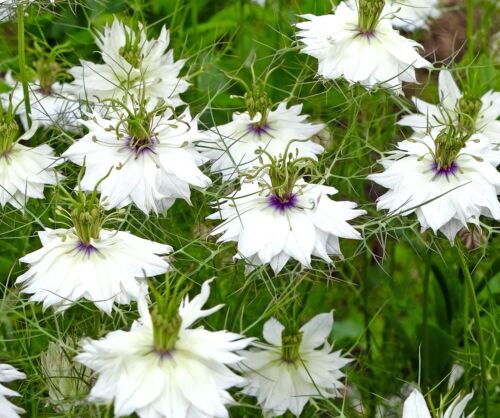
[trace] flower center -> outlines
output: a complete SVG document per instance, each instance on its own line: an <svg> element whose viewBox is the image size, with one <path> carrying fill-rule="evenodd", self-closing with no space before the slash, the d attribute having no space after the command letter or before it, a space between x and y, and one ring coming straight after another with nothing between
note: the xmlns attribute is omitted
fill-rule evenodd
<svg viewBox="0 0 500 418"><path fill-rule="evenodd" d="M282 333L282 350L281 357L284 362L291 363L295 363L300 357L300 347L303 335L303 332L299 331L295 333L288 334L285 329Z"/></svg>
<svg viewBox="0 0 500 418"><path fill-rule="evenodd" d="M457 170L456 161L461 151L465 146L467 141L470 137L470 133L465 133L453 126L449 126L441 131L435 140L435 153L434 157L436 173L452 174Z"/></svg>
<svg viewBox="0 0 500 418"><path fill-rule="evenodd" d="M250 123L248 126L248 131L259 136L264 135L262 134L267 134L270 127L268 123L266 123L263 125L261 125L257 123Z"/></svg>
<svg viewBox="0 0 500 418"><path fill-rule="evenodd" d="M16 121L14 119L10 120L0 121L0 156L7 156L10 152L16 139L18 138L19 132L19 127Z"/></svg>
<svg viewBox="0 0 500 418"><path fill-rule="evenodd" d="M384 8L385 4L385 0L359 0L358 5L358 19L359 33L369 38L374 36L375 29L380 21L381 14Z"/></svg>
<svg viewBox="0 0 500 418"><path fill-rule="evenodd" d="M78 241L77 247L77 251L84 254L84 255L88 256L93 253L98 251L98 249L91 244L89 243L85 243L81 241Z"/></svg>
<svg viewBox="0 0 500 418"><path fill-rule="evenodd" d="M297 195L293 193L287 194L281 196L274 194L269 195L268 198L269 205L273 208L283 213L287 210L296 207L297 203Z"/></svg>
<svg viewBox="0 0 500 418"><path fill-rule="evenodd" d="M71 217L74 227L75 232L80 241L77 247L80 251L85 251L86 254L90 254L95 248L90 244L92 239L98 239L100 234L101 227L104 221L104 215L100 207L91 205L87 205L84 203L75 206L71 213Z"/></svg>
<svg viewBox="0 0 500 418"><path fill-rule="evenodd" d="M452 162L449 166L445 167L439 167L437 162L435 160L432 167L432 168L434 172L438 175L443 176L441 175L447 176L455 174L458 170L458 165L454 162Z"/></svg>
<svg viewBox="0 0 500 418"><path fill-rule="evenodd" d="M182 323L182 319L179 314L177 308L169 310L170 306L167 307L166 311L156 306L153 310L151 317L152 317L153 327L153 339L155 351L163 357L169 354L174 350ZM169 304L173 306L173 303Z"/></svg>
<svg viewBox="0 0 500 418"><path fill-rule="evenodd" d="M127 141L127 145L131 150L135 152L136 156L152 151L157 141L154 136L141 138L129 136Z"/></svg>
<svg viewBox="0 0 500 418"><path fill-rule="evenodd" d="M269 110L272 104L265 91L263 84L259 83L255 83L252 90L245 93L244 97L246 106L249 114L252 120L258 112L261 116L260 121L249 125L249 130L250 130L259 134L265 133L268 128L267 121Z"/></svg>

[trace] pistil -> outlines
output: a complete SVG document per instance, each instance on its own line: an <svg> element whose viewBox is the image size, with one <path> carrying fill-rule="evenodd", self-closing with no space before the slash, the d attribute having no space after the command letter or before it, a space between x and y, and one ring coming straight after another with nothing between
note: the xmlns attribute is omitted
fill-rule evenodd
<svg viewBox="0 0 500 418"><path fill-rule="evenodd" d="M303 332L299 331L293 332L288 333L286 329L282 331L282 361L289 363L295 363L300 357L300 347L302 340Z"/></svg>
<svg viewBox="0 0 500 418"><path fill-rule="evenodd" d="M380 20L381 14L384 8L385 4L384 0L359 0L358 17L358 22L360 34L369 37L375 36L374 35L375 30Z"/></svg>

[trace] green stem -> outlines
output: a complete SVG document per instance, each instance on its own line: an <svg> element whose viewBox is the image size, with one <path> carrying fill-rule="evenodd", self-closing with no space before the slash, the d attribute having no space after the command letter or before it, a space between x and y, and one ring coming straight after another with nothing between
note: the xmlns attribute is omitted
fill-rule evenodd
<svg viewBox="0 0 500 418"><path fill-rule="evenodd" d="M427 257L427 259L424 276L423 289L423 307L422 311L423 333L423 339L422 346L423 344L422 363L422 378L421 387L425 389L428 383L429 369L429 326L428 322L429 316L429 305L428 300L429 296L430 268L430 261Z"/></svg>
<svg viewBox="0 0 500 418"><path fill-rule="evenodd" d="M467 0L466 5L466 23L467 45L467 52L468 64L471 64L474 58L474 0Z"/></svg>
<svg viewBox="0 0 500 418"><path fill-rule="evenodd" d="M472 303L472 310L476 327L478 344L479 347L480 363L481 385L483 397L483 406L484 410L483 417L488 418L488 392L487 383L486 356L483 335L480 320L479 308L476 295L473 281L463 253L460 247L458 247L458 251L463 272L465 284L468 289L470 300ZM465 335L465 339L467 339L467 335Z"/></svg>
<svg viewBox="0 0 500 418"><path fill-rule="evenodd" d="M191 0L191 23L193 30L196 34L197 31L198 19L198 0Z"/></svg>
<svg viewBox="0 0 500 418"><path fill-rule="evenodd" d="M18 50L19 60L20 74L22 83L24 99L25 110L28 127L31 127L31 108L29 94L29 89L26 68L25 46L24 13L24 8L22 3L19 3L17 10L18 41Z"/></svg>

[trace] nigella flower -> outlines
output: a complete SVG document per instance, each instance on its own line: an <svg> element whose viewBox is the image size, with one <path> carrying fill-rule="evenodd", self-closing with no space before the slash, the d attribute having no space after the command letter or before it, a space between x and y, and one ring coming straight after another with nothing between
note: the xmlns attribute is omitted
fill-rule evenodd
<svg viewBox="0 0 500 418"><path fill-rule="evenodd" d="M184 104L179 95L187 90L189 83L178 76L184 64L184 60L174 61L173 50L168 50L169 40L169 31L163 26L158 39L148 39L145 29L140 25L137 32L115 18L111 26L106 26L103 32L96 39L104 64L99 64L82 60L80 67L73 67L70 71L74 78L72 85L76 93L82 98L92 101L114 98L122 99L126 94L141 97L162 99L174 107Z"/></svg>
<svg viewBox="0 0 500 418"><path fill-rule="evenodd" d="M228 417L226 405L233 401L227 389L240 384L244 381L227 367L236 365L242 358L235 352L246 347L249 341L238 334L225 331L210 331L202 327L192 328L194 322L221 309L221 305L205 310L201 309L209 297L209 281L203 283L201 293L190 300L186 296L178 307L178 295L169 295L154 308L151 315L142 307L141 318L133 323L130 331L113 331L100 340L84 340L82 351L75 359L98 373L97 381L90 394L90 400L96 402L114 402L114 414L118 417L136 414L142 418Z"/></svg>
<svg viewBox="0 0 500 418"><path fill-rule="evenodd" d="M500 205L497 198L500 188L500 174L496 169L500 159L499 151L493 151L487 138L481 134L470 135L466 132L458 131L451 126L439 132L435 131L425 136L417 136L399 143L396 150L379 161L384 168L383 172L370 175L368 178L389 189L386 193L378 198L377 209L386 209L392 214L406 215L415 212L423 230L430 228L436 233L440 230L452 243L459 230L470 223L479 225L481 215L500 220Z"/></svg>
<svg viewBox="0 0 500 418"><path fill-rule="evenodd" d="M144 213L164 213L179 197L190 202L190 185L204 188L211 184L210 179L197 168L207 160L194 149L193 142L199 135L197 118L192 118L188 108L176 119L168 108L162 107L149 111L141 107L138 113L125 115L114 112L110 118L104 118L96 111L83 123L89 130L88 134L77 141L62 154L78 165L86 165L86 171L81 183L82 190L92 190L97 184L101 195L101 203L108 208L121 208L133 202ZM114 169L106 176L112 166Z"/></svg>
<svg viewBox="0 0 500 418"><path fill-rule="evenodd" d="M340 351L333 352L328 340L333 324L333 313L324 313L316 316L295 332L289 330L273 317L264 324L263 335L267 344L253 343L256 348L240 352L244 359L238 367L246 379L246 383L243 389L243 393L256 397L266 417L282 416L287 410L298 417L309 400L316 398L334 398L340 396L340 390L345 387L340 380L344 375L340 369L353 360L342 357Z"/></svg>
<svg viewBox="0 0 500 418"><path fill-rule="evenodd" d="M225 180L232 179L242 172L248 171L261 165L259 158L256 154L257 149L264 149L270 154L276 157L283 153L290 141L294 141L290 149L291 153L297 151L299 157L308 157L314 159L325 150L322 146L311 141L311 137L319 133L325 126L324 124L306 122L307 115L301 115L302 105L295 105L288 108L286 102L280 102L275 110L269 110L266 103L258 109L233 114L232 121L224 125L217 126L206 132L208 136L206 143L200 142L203 148L199 147L202 153L212 161L211 171L215 173L222 173Z"/></svg>
<svg viewBox="0 0 500 418"><path fill-rule="evenodd" d="M417 389L414 389L407 399L404 402L402 418L431 418L431 414L423 396ZM466 395L462 394L459 394L454 398L445 411L440 411L436 418L464 418L465 416L464 412L467 405L473 396L473 392ZM473 418L475 410L473 411L465 418Z"/></svg>
<svg viewBox="0 0 500 418"><path fill-rule="evenodd" d="M80 108L77 98L67 91L67 85L56 81L47 85L38 81L28 84L31 109L30 117L33 122L37 122L42 127L50 127L54 126L66 131L73 132L77 130L79 125L77 121L81 115ZM8 105L9 101L13 103L25 129L28 129L28 124L24 102L24 96L22 84L14 80L11 73L9 71L5 78L6 83L12 88L11 92L1 94L0 97L4 106Z"/></svg>
<svg viewBox="0 0 500 418"><path fill-rule="evenodd" d="M138 237L128 232L104 229L103 225L113 219L113 215L105 216L102 210L97 204L96 191L89 196L80 193L78 200L73 201L73 208L68 216L74 225L69 229L46 229L37 233L43 247L21 258L21 262L29 264L30 268L16 280L23 285L22 292L31 294L30 301L42 302L45 309L52 306L58 311L62 311L78 300L85 299L91 301L102 311L110 314L114 303L129 304L133 301L140 302L147 298L146 278L163 274L169 269L169 263L162 257L173 249L169 246Z"/></svg>
<svg viewBox="0 0 500 418"><path fill-rule="evenodd" d="M1 384L4 383L26 378L25 374L20 372L12 366L7 364L0 364L0 407L1 416L5 418L18 418L20 413L21 414L25 412L22 408L18 407L9 401L6 397L19 396L21 395L17 392L8 388Z"/></svg>
<svg viewBox="0 0 500 418"><path fill-rule="evenodd" d="M334 187L308 183L300 179L299 160L283 163L283 159L271 166L269 175L251 180L242 180L240 189L217 203L218 212L210 215L208 219L221 219L225 221L212 231L211 235L220 235L218 242L236 241L238 254L234 258L244 260L251 265L270 264L276 274L280 271L291 257L306 267L310 267L312 255L319 257L329 263L332 262L330 255L342 256L339 244L339 237L355 239L361 239L360 235L347 221L362 215L365 211L355 209L356 203L346 201L336 202L327 197L338 192Z"/></svg>
<svg viewBox="0 0 500 418"><path fill-rule="evenodd" d="M430 63L416 52L421 46L415 41L402 37L392 26L392 14L389 6L382 0L359 0L355 2L341 2L332 14L320 16L308 15L303 16L307 21L296 24L300 30L297 34L304 45L301 51L319 60L318 74L324 78L333 80L343 77L351 84L358 83L370 90L378 85L390 88L398 93L402 94L402 82L416 82L415 68L431 67Z"/></svg>
<svg viewBox="0 0 500 418"><path fill-rule="evenodd" d="M412 98L419 113L404 116L397 124L410 127L418 133L424 133L430 129L441 130L446 127L452 125L459 129L466 130L471 134L478 132L484 135L493 143L500 143L500 121L497 120L500 115L500 92L489 91L480 98L461 93L449 70L440 70L439 75L439 93L440 103L436 105L428 103L418 98Z"/></svg>
<svg viewBox="0 0 500 418"><path fill-rule="evenodd" d="M394 17L392 21L393 27L406 31L411 32L421 29L428 28L428 20L438 18L441 14L439 6L439 0L389 0L388 3L391 7Z"/></svg>
<svg viewBox="0 0 500 418"><path fill-rule="evenodd" d="M6 112L0 107L0 204L3 208L7 203L18 209L23 209L26 205L29 198L44 199L44 189L46 185L53 185L57 183L57 174L54 168L63 161L54 155L54 151L47 143L34 147L28 147L20 142L31 139L37 130L38 124L34 122L30 129L21 135L11 107Z"/></svg>

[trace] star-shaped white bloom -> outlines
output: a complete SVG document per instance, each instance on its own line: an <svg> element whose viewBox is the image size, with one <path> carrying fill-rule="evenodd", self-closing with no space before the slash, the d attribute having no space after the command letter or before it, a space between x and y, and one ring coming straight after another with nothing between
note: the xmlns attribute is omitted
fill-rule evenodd
<svg viewBox="0 0 500 418"><path fill-rule="evenodd" d="M413 101L419 113L404 116L397 124L410 127L418 133L424 133L430 129L434 129L441 130L445 127L451 124L457 125L460 117L473 118L471 122L474 131L481 133L487 137L493 143L500 143L500 121L497 120L500 116L500 92L489 91L479 99L477 105L478 107L476 115L470 113L469 109L461 109L461 100L465 97L459 89L449 70L441 70L439 73L439 93L440 103L436 105L428 103L414 96Z"/></svg>
<svg viewBox="0 0 500 418"><path fill-rule="evenodd" d="M448 167L438 168L436 160L436 136L431 134L399 142L397 150L379 161L384 168L383 172L370 175L367 177L389 190L377 200L377 209L387 209L389 213L406 215L415 212L423 230L430 228L436 233L439 229L452 243L458 231L469 223L478 225L481 215L500 220L500 205L496 196L500 191L500 174L496 169L500 159L499 151L493 151L487 138L481 134L474 134L460 150L456 158Z"/></svg>
<svg viewBox="0 0 500 418"><path fill-rule="evenodd" d="M113 166L114 168L106 179L100 183L98 189L101 194L101 204L107 208L120 208L132 203L145 213L164 213L179 197L190 202L190 185L206 188L212 181L197 168L207 161L194 147L193 143L199 136L197 118L192 118L187 108L178 118L173 118L169 111L154 117L149 125L151 130L145 140L134 139L129 132L129 125L115 113L110 119L101 117L97 111L89 115L89 119L82 122L89 130L88 134L74 143L62 155L80 166L85 162L86 170L81 183L82 190L92 191L98 182L102 180Z"/></svg>
<svg viewBox="0 0 500 418"><path fill-rule="evenodd" d="M425 400L422 394L415 388L406 400L405 400L403 408L403 414L402 418L431 418L431 414L428 408ZM439 418L464 418L464 411L468 402L473 398L473 391L465 396L461 394L457 395L445 411L439 413ZM475 415L472 411L466 418L471 418Z"/></svg>
<svg viewBox="0 0 500 418"><path fill-rule="evenodd" d="M74 78L72 85L76 94L81 98L92 101L115 98L121 100L126 94L140 97L162 99L175 107L184 103L179 95L187 90L189 83L178 76L184 64L184 60L174 61L173 50L168 50L169 40L169 31L163 26L158 39L149 40L144 28L140 26L138 33L115 18L111 26L106 26L103 32L96 39L104 64L98 64L82 60L81 66L73 67L70 71Z"/></svg>
<svg viewBox="0 0 500 418"><path fill-rule="evenodd" d="M391 24L396 28L410 32L427 28L429 20L438 18L441 14L439 6L439 0L389 0L388 3L391 7L394 17Z"/></svg>
<svg viewBox="0 0 500 418"><path fill-rule="evenodd" d="M311 137L319 133L325 126L324 124L306 122L308 115L301 115L302 105L294 105L287 109L287 102L281 102L276 109L268 112L265 123L261 127L262 114L258 113L252 118L248 112L234 113L232 121L224 125L217 126L206 132L207 136L206 142L202 141L199 148L206 157L213 161L211 171L215 173L222 173L224 180L235 178L239 172L244 172L261 165L256 151L261 148L276 157L283 153L292 140L298 140L289 146L288 151L293 153L297 151L299 157L309 157L314 159L325 150L322 146L311 141ZM262 155L263 159L267 161L266 155Z"/></svg>
<svg viewBox="0 0 500 418"><path fill-rule="evenodd" d="M46 185L53 185L57 183L57 174L55 170L56 166L62 163L62 160L55 156L52 148L46 144L40 145L32 148L22 144L19 142L30 139L36 132L38 126L35 122L31 129L19 137L16 142L0 153L0 203L3 208L7 203L18 209L24 208L29 198L44 199L44 189Z"/></svg>
<svg viewBox="0 0 500 418"><path fill-rule="evenodd" d="M73 229L46 229L38 234L43 247L21 258L20 261L30 265L29 270L17 278L16 283L23 283L23 293L31 294L30 301L43 302L44 309L53 306L58 312L67 309L72 303L82 299L90 300L102 311L110 314L114 303L129 304L133 301L143 301L147 296L147 287L145 279L165 273L169 268L169 264L162 256L172 251L170 246L140 238L128 232L101 229L98 239L92 239L89 244L85 244L78 238Z"/></svg>
<svg viewBox="0 0 500 418"><path fill-rule="evenodd" d="M338 192L335 188L322 185L312 184L299 180L290 195L283 199L272 193L257 180L243 181L240 189L227 198L221 199L217 205L218 212L210 215L208 219L221 219L225 221L212 231L211 235L220 235L218 242L236 241L238 253L235 258L244 260L252 265L270 264L275 273L279 272L291 257L306 267L310 267L312 255L319 257L329 263L332 262L330 255L342 256L339 244L339 238L361 239L360 235L347 221L366 213L364 210L355 210L356 203L346 201L336 202L327 197Z"/></svg>
<svg viewBox="0 0 500 418"><path fill-rule="evenodd" d="M9 382L17 380L26 378L25 374L20 372L16 369L10 365L6 364L0 364L0 410L2 418L18 418L20 413L21 414L25 412L22 408L16 406L9 401L6 397L16 396L20 396L19 393L4 386L1 383Z"/></svg>
<svg viewBox="0 0 500 418"><path fill-rule="evenodd" d="M44 91L37 81L28 84L31 110L30 116L32 121L37 123L42 127L49 127L56 126L63 130L72 132L77 131L80 123L77 122L81 115L80 106L76 97L66 90L68 90L67 85L59 82L54 83L49 90ZM8 106L11 96L12 104L20 118L25 129L28 129L28 125L24 103L24 96L22 84L14 80L10 72L5 77L6 83L12 88L11 92L4 93L0 95L4 107Z"/></svg>
<svg viewBox="0 0 500 418"><path fill-rule="evenodd" d="M206 310L202 309L210 294L209 282L204 282L201 293L191 300L186 297L179 308L179 314L182 321L174 348L166 353L159 352L155 349L152 319L146 309L141 309L141 319L133 323L130 331L113 331L100 340L84 340L81 353L75 359L98 373L97 383L91 390L90 400L97 402L114 402L114 415L120 417L135 413L142 418L224 418L229 416L225 405L233 401L227 389L242 384L243 379L232 372L227 365L235 366L242 358L234 352L246 347L250 340L238 334L225 331L210 331L202 327L190 328L196 320L208 316L220 309L222 304Z"/></svg>
<svg viewBox="0 0 500 418"><path fill-rule="evenodd" d="M371 89L379 85L393 89L397 93L402 93L402 82L416 82L415 73L415 68L431 68L431 64L416 52L422 47L416 42L403 37L392 26L392 15L389 4L385 6L375 27L367 33L360 30L357 2L341 2L335 10L334 14L319 16L308 14L303 16L307 21L296 24L300 30L297 34L304 45L302 51L318 60L318 74L324 78L334 80L342 77L347 80L350 84L359 83L367 89Z"/></svg>
<svg viewBox="0 0 500 418"><path fill-rule="evenodd" d="M284 326L273 317L264 324L263 335L268 344L254 343L260 350L252 350L242 351L241 355L246 359L238 366L247 380L242 392L248 395L255 396L266 417L280 416L288 410L298 417L306 404L312 398L334 398L340 396L340 390L345 387L340 381L345 374L339 370L353 360L341 357L341 351L332 352L332 347L327 341L333 325L333 313L324 313L314 317L299 330L302 334L297 356L295 360L284 358L283 349L283 337Z"/></svg>

